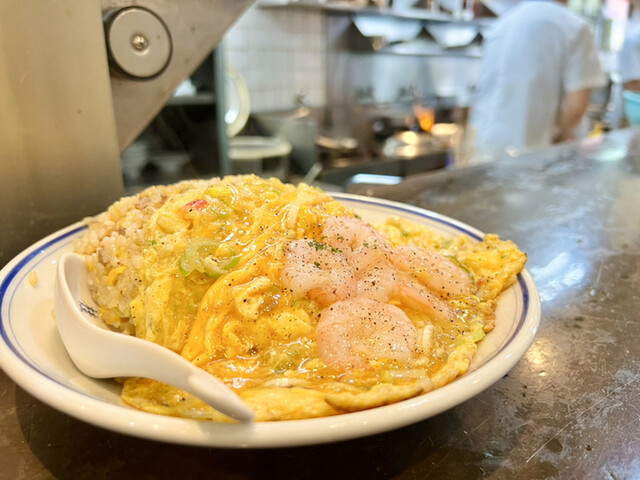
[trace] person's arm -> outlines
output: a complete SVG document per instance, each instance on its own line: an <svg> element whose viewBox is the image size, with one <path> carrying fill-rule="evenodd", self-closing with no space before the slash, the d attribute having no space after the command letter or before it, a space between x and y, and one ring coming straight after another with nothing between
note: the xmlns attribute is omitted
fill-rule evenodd
<svg viewBox="0 0 640 480"><path fill-rule="evenodd" d="M565 108L560 113L557 126L558 130L553 142L563 142L574 138L574 132L585 114L590 103L590 98L591 90L587 88L568 92L565 99Z"/></svg>
<svg viewBox="0 0 640 480"><path fill-rule="evenodd" d="M575 138L575 131L585 114L590 103L591 89L607 86L607 78L601 65L593 34L589 25L581 21L582 25L567 49L563 72L563 88L565 95L564 110L560 112L557 121L557 134L554 140L559 143Z"/></svg>
<svg viewBox="0 0 640 480"><path fill-rule="evenodd" d="M631 80L624 83L624 90L640 92L640 79L634 79L636 80Z"/></svg>

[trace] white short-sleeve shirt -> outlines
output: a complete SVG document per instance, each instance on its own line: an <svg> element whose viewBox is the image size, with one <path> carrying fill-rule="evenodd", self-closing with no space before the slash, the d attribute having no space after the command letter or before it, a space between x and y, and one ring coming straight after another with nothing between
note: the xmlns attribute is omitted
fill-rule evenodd
<svg viewBox="0 0 640 480"><path fill-rule="evenodd" d="M541 1L528 1L515 6L499 19L486 37L484 54L474 103L472 109L471 123L475 133L475 147L485 151L498 151L512 148L518 150L542 147L550 145L556 132L556 123L565 93L586 88L596 88L606 85L606 78L600 64L592 32L588 24L577 15L566 8L553 2Z"/></svg>
<svg viewBox="0 0 640 480"><path fill-rule="evenodd" d="M619 72L623 83L635 80L640 80L640 25L634 25L629 28L621 51L619 55Z"/></svg>

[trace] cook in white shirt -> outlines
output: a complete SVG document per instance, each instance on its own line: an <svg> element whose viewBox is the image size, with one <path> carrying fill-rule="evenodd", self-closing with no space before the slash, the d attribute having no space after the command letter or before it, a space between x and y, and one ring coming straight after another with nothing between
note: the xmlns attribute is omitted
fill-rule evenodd
<svg viewBox="0 0 640 480"><path fill-rule="evenodd" d="M600 64L591 29L583 19L560 4L549 1L525 1L505 13L487 35L475 102L472 108L471 124L475 133L475 150L493 153L510 149L522 150L548 146L553 143L570 139L585 113L590 101L590 89L606 85L606 78Z"/></svg>
<svg viewBox="0 0 640 480"><path fill-rule="evenodd" d="M640 0L636 0L633 4L632 22L630 22L622 49L619 55L619 73L625 90L640 91Z"/></svg>

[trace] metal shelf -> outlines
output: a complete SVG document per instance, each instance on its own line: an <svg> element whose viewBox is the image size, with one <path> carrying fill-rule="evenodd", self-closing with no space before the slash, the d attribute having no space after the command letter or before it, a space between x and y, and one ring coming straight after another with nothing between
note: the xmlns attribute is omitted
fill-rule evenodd
<svg viewBox="0 0 640 480"><path fill-rule="evenodd" d="M398 18L447 23L458 23L487 25L493 22L496 18L488 17L484 17L468 19L458 18L444 13L434 12L423 9L403 9L367 7L361 7L355 6L350 3L345 3L335 2L325 3L314 0L262 0L258 2L258 6L264 8L291 7L298 7L313 8L335 13L364 15L383 16Z"/></svg>

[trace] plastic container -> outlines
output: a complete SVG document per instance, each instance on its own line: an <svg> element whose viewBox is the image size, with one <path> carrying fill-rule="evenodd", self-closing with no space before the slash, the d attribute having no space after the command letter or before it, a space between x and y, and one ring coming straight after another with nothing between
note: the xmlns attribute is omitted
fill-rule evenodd
<svg viewBox="0 0 640 480"><path fill-rule="evenodd" d="M631 125L640 126L640 92L625 91L623 94L624 100L624 107L626 116L629 121Z"/></svg>

